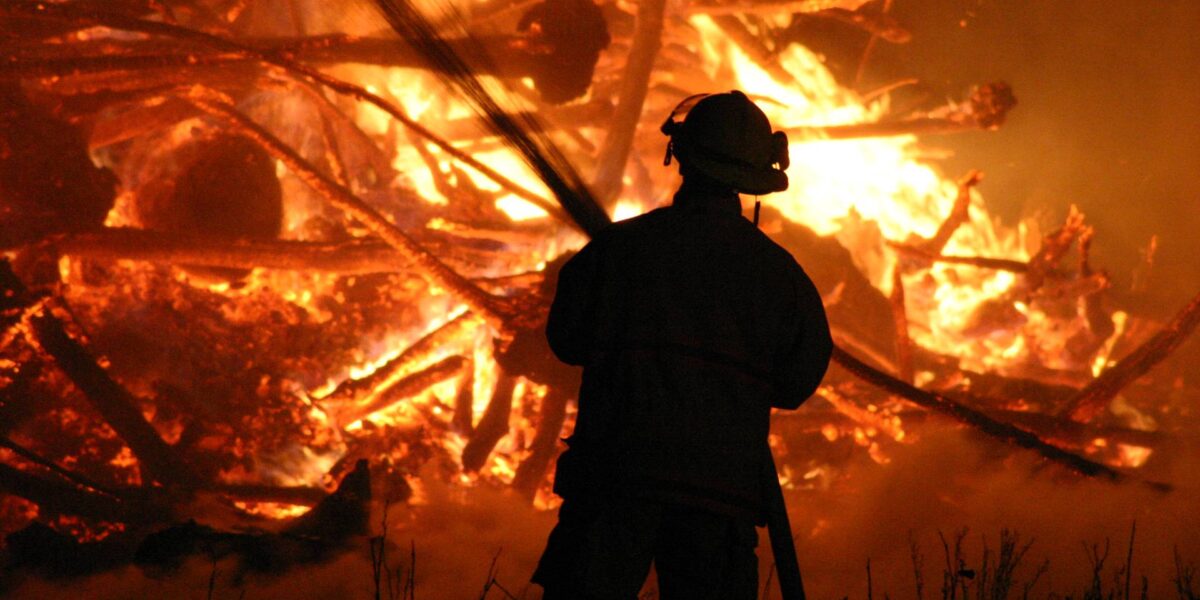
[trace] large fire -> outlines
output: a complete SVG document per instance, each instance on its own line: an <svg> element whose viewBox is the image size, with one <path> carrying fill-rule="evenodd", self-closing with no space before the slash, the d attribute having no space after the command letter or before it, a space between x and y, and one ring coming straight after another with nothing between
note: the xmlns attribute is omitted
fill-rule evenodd
<svg viewBox="0 0 1200 600"><path fill-rule="evenodd" d="M341 214L296 166L266 152L270 179L278 179L282 215L274 231L229 243L232 251L289 252L279 241L330 252L375 252L358 267L236 268L216 250L179 250L180 260L99 251L94 230L56 232L55 282L32 303L5 310L0 385L64 397L63 405L22 416L0 432L67 471L78 471L122 492L150 479L135 443L122 444L123 428L88 409L88 391L56 371L36 322L51 314L98 356L100 364L137 400L141 414L168 446L188 456L199 485L246 518L290 519L302 514L362 457L377 465L389 496L415 504L428 502L425 477L462 488L512 488L539 509L557 506L549 485L557 438L571 427L573 389L559 381L504 370L499 355L511 335L453 288L377 243L370 223ZM975 174L943 175L917 137L920 130L847 134L863 124L944 120L992 128L967 97L912 115L893 115L889 91L865 96L840 84L815 52L793 43L763 58L731 36L716 15L671 5L658 67L641 84L645 99L629 109L620 77L642 49L635 32L617 31L614 46L602 54L588 95L561 106L540 102L531 76L505 78L513 110L539 113L545 130L585 175L597 168L621 111L637 110L635 135L616 193L601 199L617 221L664 205L679 181L672 169L661 168L660 120L683 95L707 91L743 89L791 136L790 190L764 199L763 229L794 251L823 290L838 344L898 381L947 394L1091 460L1135 474L1155 453L1148 437L1159 425L1143 404L1118 396L1110 420L1089 426L1062 415L1064 388L1085 386L1150 334L1128 314L1098 304L1108 279L1086 262L1091 231L1073 208L1062 228L1045 236L1032 220L1010 227L990 215ZM235 50L191 47L196 80L150 92L154 69L127 80L112 71L30 71L18 78L31 98L112 92L132 99L87 116L93 159L119 175L122 190L102 224L110 232L155 228L188 239L196 231L160 225L148 198L183 195L155 187L206 165L204 144L225 144L222 122L186 103L198 86L220 88L240 111L407 234L471 285L498 298L519 298L532 313L549 298L544 274L587 239L568 223L408 128L376 104L328 93L276 65L248 75ZM847 372L835 371L812 402L812 416L779 415L771 440L786 489L827 490L841 475L837 457L811 448L848 440L882 465L895 445L917 443L901 393L866 387ZM348 58L319 63L325 75L355 83L534 196L549 199L553 194L519 155L481 125L472 107L423 65L370 65ZM58 52L123 54L127 42L148 53L166 38L80 17L79 28L46 37L48 48L22 56L33 64ZM123 529L119 518L81 522L16 498L0 495L0 526L15 527L44 514L87 539ZM384 23L330 17L312 33L368 35ZM10 447L0 457L24 471L45 474L45 465ZM824 277L832 240L854 276ZM810 3L794 11L854 10L859 2ZM520 15L498 16L480 7L481 32ZM614 14L641 15L645 8L617 1ZM1007 85L993 84L963 94L1007 94ZM9 258L29 257L31 244L10 244ZM261 33L229 30L232 39L252 43ZM232 94L221 77L250 78ZM740 26L769 28L773 14ZM855 322L864 309L874 309L873 321ZM250 148L246 165L264 151Z"/></svg>

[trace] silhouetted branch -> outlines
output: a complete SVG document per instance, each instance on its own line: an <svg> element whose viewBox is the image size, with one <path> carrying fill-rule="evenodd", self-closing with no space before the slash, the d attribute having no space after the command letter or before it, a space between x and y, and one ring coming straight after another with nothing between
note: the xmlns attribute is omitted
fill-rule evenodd
<svg viewBox="0 0 1200 600"><path fill-rule="evenodd" d="M514 489L527 499L532 499L538 487L544 479L550 460L555 456L559 439L562 432L569 397L568 392L551 387L542 401L539 420L534 438L529 447L530 452L519 464L512 484Z"/></svg>
<svg viewBox="0 0 1200 600"><path fill-rule="evenodd" d="M514 377L501 373L497 381L490 401L483 415L477 423L470 439L463 450L461 459L464 472L478 471L484 465L495 446L509 431L509 421L513 400L513 392L516 381Z"/></svg>
<svg viewBox="0 0 1200 600"><path fill-rule="evenodd" d="M1115 481L1125 481L1129 477L1111 468L1063 450L1044 441L1034 434L1006 423L999 422L976 410L972 409L934 392L919 389L870 366L835 345L832 357L834 361L859 378L888 392L924 408L940 413L987 435L1033 451L1045 458L1062 465L1073 471L1091 477L1102 477ZM1160 489L1168 489L1165 484L1150 484Z"/></svg>

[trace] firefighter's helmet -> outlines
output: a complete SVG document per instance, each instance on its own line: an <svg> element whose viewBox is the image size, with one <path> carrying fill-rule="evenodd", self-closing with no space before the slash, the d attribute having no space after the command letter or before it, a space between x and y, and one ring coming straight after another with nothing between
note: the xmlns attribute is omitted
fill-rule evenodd
<svg viewBox="0 0 1200 600"><path fill-rule="evenodd" d="M784 171L789 165L787 135L781 131L773 131L765 114L742 92L735 90L727 93L694 95L681 102L662 125L661 131L670 137L664 164L669 164L673 155L684 166L695 169L713 179L732 187L741 193L760 195L786 190L789 179Z"/></svg>

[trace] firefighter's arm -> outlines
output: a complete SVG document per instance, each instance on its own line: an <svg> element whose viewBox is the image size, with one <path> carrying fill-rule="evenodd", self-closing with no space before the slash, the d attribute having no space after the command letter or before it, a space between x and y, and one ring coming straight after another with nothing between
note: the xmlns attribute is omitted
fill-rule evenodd
<svg viewBox="0 0 1200 600"><path fill-rule="evenodd" d="M563 362L574 365L584 365L591 353L596 289L597 249L594 241L586 246L563 266L559 273L556 291L547 322L546 337L553 352Z"/></svg>
<svg viewBox="0 0 1200 600"><path fill-rule="evenodd" d="M774 408L795 409L813 394L823 378L828 366L833 345L825 312L819 293L807 275L801 272L795 284L797 301L796 313L799 327L790 345L776 364L775 373L775 396L771 402Z"/></svg>

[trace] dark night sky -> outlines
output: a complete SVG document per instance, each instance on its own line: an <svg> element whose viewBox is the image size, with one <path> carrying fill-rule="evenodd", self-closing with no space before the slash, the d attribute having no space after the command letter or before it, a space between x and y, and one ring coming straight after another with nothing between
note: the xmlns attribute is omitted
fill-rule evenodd
<svg viewBox="0 0 1200 600"><path fill-rule="evenodd" d="M1040 214L1043 227L1056 226L1071 202L1079 205L1097 229L1093 262L1114 274L1118 294L1129 285L1129 272L1152 234L1159 234L1159 260L1150 282L1155 289L1137 303L1160 317L1172 314L1200 289L1200 42L1200 2L1193 0L1126 2L1084 0L897 0L892 13L915 34L910 45L889 48L877 70L918 76L936 89L959 98L971 84L999 80L1010 82L1020 103L999 132L924 138L925 143L953 150L956 156L942 165L951 177L977 166L988 175L981 188L990 208L1010 221L1025 215Z"/></svg>

